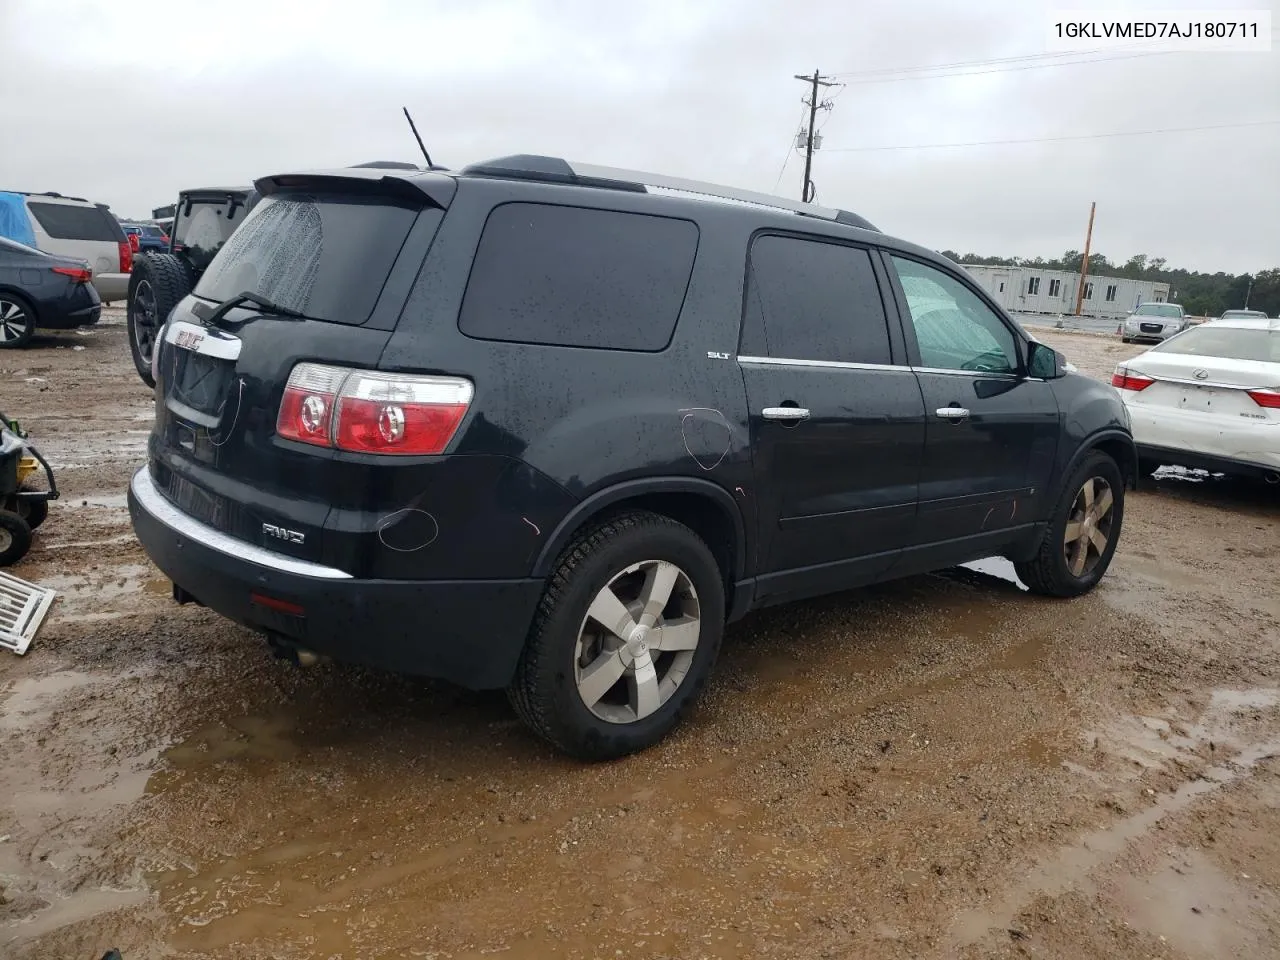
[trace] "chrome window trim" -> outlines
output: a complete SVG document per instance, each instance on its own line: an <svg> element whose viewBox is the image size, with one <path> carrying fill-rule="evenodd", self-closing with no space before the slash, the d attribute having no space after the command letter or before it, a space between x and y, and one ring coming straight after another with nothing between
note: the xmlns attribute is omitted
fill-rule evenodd
<svg viewBox="0 0 1280 960"><path fill-rule="evenodd" d="M913 369L907 365L885 364L876 364L836 361L826 361L790 358L780 358L738 355L737 360L741 363L759 365L809 367L838 369L908 371Z"/></svg>
<svg viewBox="0 0 1280 960"><path fill-rule="evenodd" d="M893 364L877 364L836 361L826 361L792 358L780 358L738 355L737 359L739 363L753 365L787 366L832 369L844 369L874 371L909 371L915 373L925 373L989 379L1001 379L1016 380L1021 378L1015 373L992 371L974 371Z"/></svg>
<svg viewBox="0 0 1280 960"><path fill-rule="evenodd" d="M220 553L248 561L257 565L285 573L330 580L353 579L351 574L338 569L282 555L230 536L198 521L177 508L162 496L151 477L148 469L145 465L135 473L130 486L139 506L156 520L180 535Z"/></svg>

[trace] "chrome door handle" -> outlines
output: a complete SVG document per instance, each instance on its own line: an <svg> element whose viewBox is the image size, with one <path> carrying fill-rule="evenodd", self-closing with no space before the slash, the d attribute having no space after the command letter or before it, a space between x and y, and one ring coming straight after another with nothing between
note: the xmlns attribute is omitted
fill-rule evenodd
<svg viewBox="0 0 1280 960"><path fill-rule="evenodd" d="M786 406L780 407L770 407L762 409L762 417L768 420L790 422L802 421L809 418L810 414L809 409L805 408Z"/></svg>
<svg viewBox="0 0 1280 960"><path fill-rule="evenodd" d="M953 420L960 420L970 417L970 411L966 408L950 406L949 407L937 408L936 415L941 418Z"/></svg>

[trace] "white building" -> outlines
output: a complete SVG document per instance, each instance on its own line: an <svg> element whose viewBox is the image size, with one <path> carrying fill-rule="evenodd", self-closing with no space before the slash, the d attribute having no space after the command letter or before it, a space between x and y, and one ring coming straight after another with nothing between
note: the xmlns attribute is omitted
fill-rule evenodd
<svg viewBox="0 0 1280 960"><path fill-rule="evenodd" d="M1003 266L963 265L984 290L1008 311L1017 313L1074 314L1080 279L1078 273L1025 266ZM1168 283L1103 276L1088 276L1080 313L1090 316L1109 318L1124 317L1144 302L1165 302L1169 296Z"/></svg>

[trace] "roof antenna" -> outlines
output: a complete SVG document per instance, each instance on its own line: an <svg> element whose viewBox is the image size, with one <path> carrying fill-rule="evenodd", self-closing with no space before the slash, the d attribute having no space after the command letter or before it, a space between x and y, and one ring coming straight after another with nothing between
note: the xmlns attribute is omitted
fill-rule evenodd
<svg viewBox="0 0 1280 960"><path fill-rule="evenodd" d="M407 107L402 107L405 116L408 122L420 148L425 158L429 169L434 169L434 165L424 144L418 132Z"/></svg>

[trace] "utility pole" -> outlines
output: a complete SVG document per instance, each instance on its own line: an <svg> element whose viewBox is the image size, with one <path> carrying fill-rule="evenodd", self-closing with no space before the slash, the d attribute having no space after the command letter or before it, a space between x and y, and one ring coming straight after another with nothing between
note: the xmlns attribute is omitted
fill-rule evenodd
<svg viewBox="0 0 1280 960"><path fill-rule="evenodd" d="M831 109L830 101L819 101L818 95L819 87L828 87L836 85L831 81L825 80L816 69L812 76L802 75L795 75L795 79L811 84L810 98L805 102L809 107L809 121L807 131L804 135L805 163L801 200L809 203L816 191L811 179L812 154L819 144L815 144L815 129L816 113L819 108Z"/></svg>
<svg viewBox="0 0 1280 960"><path fill-rule="evenodd" d="M1096 208L1096 201L1091 203L1091 208L1081 269L1075 315L1080 317L1083 302L1088 271L1092 232Z"/></svg>
<svg viewBox="0 0 1280 960"><path fill-rule="evenodd" d="M1253 276L1250 276L1247 288L1246 295L1243 306L1243 308L1247 310L1249 305L1249 301L1254 280Z"/></svg>

